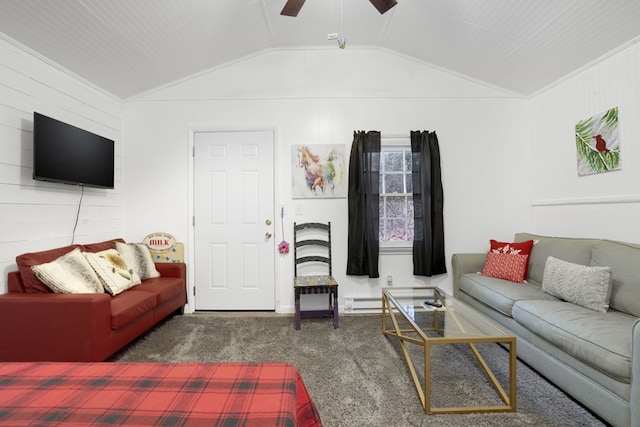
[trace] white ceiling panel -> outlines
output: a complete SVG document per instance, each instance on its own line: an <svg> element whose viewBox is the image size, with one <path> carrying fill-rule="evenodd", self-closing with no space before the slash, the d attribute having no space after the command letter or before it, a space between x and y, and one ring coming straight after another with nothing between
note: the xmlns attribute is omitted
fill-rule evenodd
<svg viewBox="0 0 640 427"><path fill-rule="evenodd" d="M604 2L600 0L574 2L560 13L535 35L524 42L510 54L496 59L493 67L489 67L475 75L479 79L505 87L511 87L524 94L532 93L602 57L626 42L638 39L640 25L632 23L640 17L640 1L616 2Z"/></svg>
<svg viewBox="0 0 640 427"><path fill-rule="evenodd" d="M283 47L325 46L337 45L336 41L329 41L327 37L329 33L336 33L347 38L348 44L361 45L379 45L385 24L393 14L393 9L384 15L380 15L374 7L366 0L307 0L297 17L279 16L284 1L266 0L267 15L271 22L276 46Z"/></svg>
<svg viewBox="0 0 640 427"><path fill-rule="evenodd" d="M640 36L640 1L636 0L398 0L398 5L382 15L366 0L307 0L297 18L280 16L285 0L0 0L0 33L32 50L120 98L125 99L265 50L316 47L337 47L337 42L327 40L328 33L336 33L347 38L347 47L380 47L524 96L534 93L623 45L637 41Z"/></svg>

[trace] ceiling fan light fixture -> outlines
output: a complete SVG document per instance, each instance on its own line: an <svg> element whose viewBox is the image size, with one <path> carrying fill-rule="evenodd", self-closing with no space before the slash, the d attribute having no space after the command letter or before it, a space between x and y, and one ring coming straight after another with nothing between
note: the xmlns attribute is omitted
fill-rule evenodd
<svg viewBox="0 0 640 427"><path fill-rule="evenodd" d="M284 16L296 17L304 4L306 0L288 0L284 6L280 14Z"/></svg>
<svg viewBox="0 0 640 427"><path fill-rule="evenodd" d="M371 4L378 10L380 14L384 14L386 12L390 9L397 5L397 1L395 0L370 0Z"/></svg>
<svg viewBox="0 0 640 427"><path fill-rule="evenodd" d="M296 17L304 4L306 0L287 0L280 14L284 16ZM386 12L390 9L397 5L397 0L369 0L372 5L378 10L380 14L384 14Z"/></svg>

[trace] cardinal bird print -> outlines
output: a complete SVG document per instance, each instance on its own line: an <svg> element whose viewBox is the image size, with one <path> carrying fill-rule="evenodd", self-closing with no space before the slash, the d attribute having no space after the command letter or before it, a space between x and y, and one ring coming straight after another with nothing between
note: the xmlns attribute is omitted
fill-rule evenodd
<svg viewBox="0 0 640 427"><path fill-rule="evenodd" d="M577 152L577 163L578 173L580 176L606 172L620 169L620 142L618 132L618 108L616 107L601 113L580 121L575 125L575 140Z"/></svg>
<svg viewBox="0 0 640 427"><path fill-rule="evenodd" d="M595 147L597 151L602 152L607 152L611 151L606 147L606 142L602 136L602 135L599 134L593 137L596 141Z"/></svg>

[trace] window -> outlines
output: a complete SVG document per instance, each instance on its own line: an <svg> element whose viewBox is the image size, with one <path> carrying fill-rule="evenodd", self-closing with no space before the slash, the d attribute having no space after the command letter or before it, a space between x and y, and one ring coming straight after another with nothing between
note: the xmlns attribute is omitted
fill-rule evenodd
<svg viewBox="0 0 640 427"><path fill-rule="evenodd" d="M414 225L413 211L412 166L412 154L408 138L401 139L387 140L382 142L380 172L380 186L379 237L381 248L411 247L413 239Z"/></svg>

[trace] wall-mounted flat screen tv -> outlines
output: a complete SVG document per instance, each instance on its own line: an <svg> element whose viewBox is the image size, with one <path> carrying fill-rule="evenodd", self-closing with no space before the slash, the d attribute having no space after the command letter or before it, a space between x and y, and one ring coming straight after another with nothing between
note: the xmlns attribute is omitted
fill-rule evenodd
<svg viewBox="0 0 640 427"><path fill-rule="evenodd" d="M37 180L54 182L102 188L114 188L114 141L39 113L34 112L33 150L34 156L33 178Z"/></svg>

